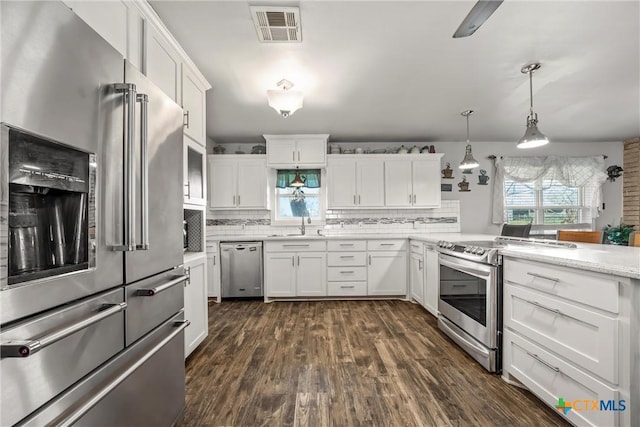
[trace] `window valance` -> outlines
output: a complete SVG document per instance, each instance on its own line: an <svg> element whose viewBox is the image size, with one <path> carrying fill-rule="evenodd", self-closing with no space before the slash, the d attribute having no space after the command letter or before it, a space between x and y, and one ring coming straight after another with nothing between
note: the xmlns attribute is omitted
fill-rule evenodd
<svg viewBox="0 0 640 427"><path fill-rule="evenodd" d="M598 209L601 202L601 185L607 179L607 175L604 171L604 160L602 156L577 157L555 156L547 156L545 157L507 157L497 158L495 162L496 174L494 182L493 213L492 223L499 224L506 222L504 183L505 178L520 182L533 182L537 189L541 189L543 180L552 180L568 187L582 187L589 191L585 194L585 205L590 207L592 219L599 215Z"/></svg>
<svg viewBox="0 0 640 427"><path fill-rule="evenodd" d="M305 183L304 187L309 188L320 188L321 176L321 169L311 169L303 170L299 170L303 182ZM276 188L286 188L290 187L290 183L294 180L296 174L296 170L277 170Z"/></svg>

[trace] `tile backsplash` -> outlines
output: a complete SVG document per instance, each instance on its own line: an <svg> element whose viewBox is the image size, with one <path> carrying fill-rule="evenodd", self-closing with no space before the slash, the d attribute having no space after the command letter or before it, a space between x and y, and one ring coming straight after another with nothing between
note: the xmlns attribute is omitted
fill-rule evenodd
<svg viewBox="0 0 640 427"><path fill-rule="evenodd" d="M456 200L442 200L441 208L432 209L389 209L327 210L324 225L307 225L307 234L314 234L319 230L328 235L366 233L456 232L460 232L460 202ZM235 211L208 211L207 216L207 238L224 235L259 235L295 233L299 231L297 226L272 226L269 210L247 210Z"/></svg>

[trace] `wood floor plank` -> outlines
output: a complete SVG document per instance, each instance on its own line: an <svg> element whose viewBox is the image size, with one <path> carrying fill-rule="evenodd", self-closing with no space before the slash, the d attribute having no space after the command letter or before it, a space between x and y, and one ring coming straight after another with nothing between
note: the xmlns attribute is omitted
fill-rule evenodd
<svg viewBox="0 0 640 427"><path fill-rule="evenodd" d="M235 301L209 305L209 336L187 361L187 390L185 414L180 426L298 426L302 427L385 426L568 426L562 418L527 392L504 383L499 377L488 373L437 329L436 319L419 306L405 301L337 301L264 303L256 301Z"/></svg>

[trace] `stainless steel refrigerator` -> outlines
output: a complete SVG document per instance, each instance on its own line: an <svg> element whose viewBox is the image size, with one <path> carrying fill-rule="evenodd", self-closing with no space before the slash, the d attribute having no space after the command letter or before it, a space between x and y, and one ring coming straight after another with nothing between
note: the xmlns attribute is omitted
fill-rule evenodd
<svg viewBox="0 0 640 427"><path fill-rule="evenodd" d="M61 2L32 2L4 1L0 3L1 94L0 197L0 370L1 378L0 425L170 425L180 417L184 407L184 347L183 284L186 279L182 267L182 110Z"/></svg>

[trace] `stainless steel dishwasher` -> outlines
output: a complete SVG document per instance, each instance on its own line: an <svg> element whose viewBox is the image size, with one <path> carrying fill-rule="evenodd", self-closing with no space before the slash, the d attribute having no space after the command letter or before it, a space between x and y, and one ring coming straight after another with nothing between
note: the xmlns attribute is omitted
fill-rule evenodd
<svg viewBox="0 0 640 427"><path fill-rule="evenodd" d="M263 297L263 273L262 242L236 242L234 243L221 243L221 266L222 298Z"/></svg>

